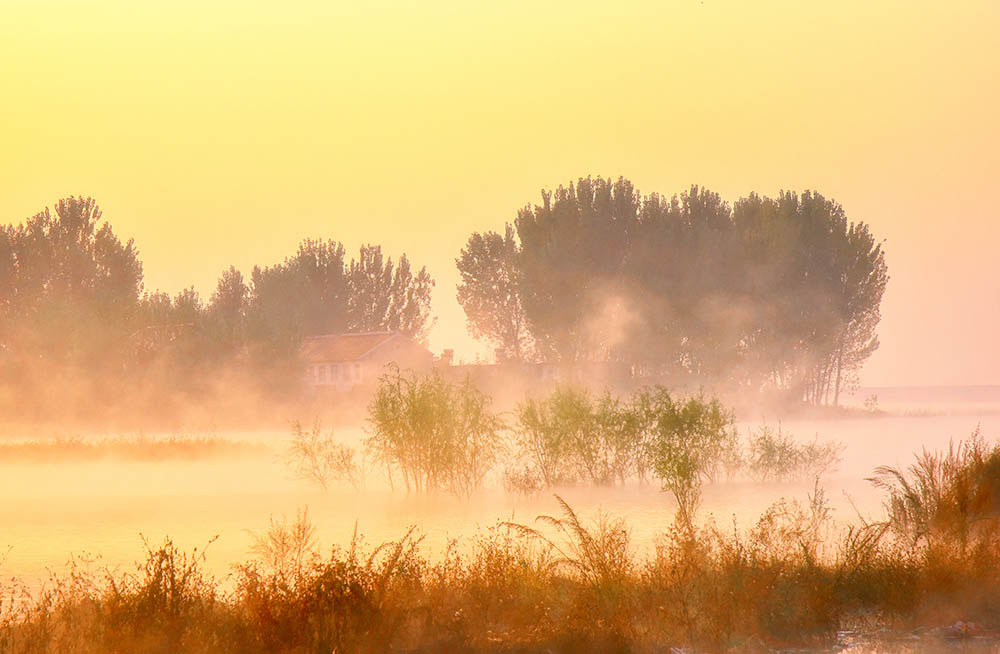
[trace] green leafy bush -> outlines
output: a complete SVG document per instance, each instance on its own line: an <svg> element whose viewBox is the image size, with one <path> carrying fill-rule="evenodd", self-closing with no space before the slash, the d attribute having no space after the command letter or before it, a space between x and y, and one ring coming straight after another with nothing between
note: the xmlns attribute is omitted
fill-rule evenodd
<svg viewBox="0 0 1000 654"><path fill-rule="evenodd" d="M819 442L818 439L808 443L800 444L790 436L783 433L780 428L773 430L765 425L751 432L745 463L746 471L752 479L759 482L772 481L788 481L808 479L814 479L834 470L841 458L844 446L835 442Z"/></svg>
<svg viewBox="0 0 1000 654"><path fill-rule="evenodd" d="M442 489L458 494L467 495L479 488L497 460L502 448L501 433L503 421L490 410L491 399L479 391L467 380L461 384L451 384L434 375L423 377L405 375L395 369L382 377L369 408L369 421L373 432L366 445L376 460L385 466L391 480L394 469L401 475L407 490L420 491Z"/></svg>
<svg viewBox="0 0 1000 654"><path fill-rule="evenodd" d="M518 430L518 445L524 465L547 487L584 482L598 485L623 484L629 476L646 472L642 416L630 402L623 402L607 392L595 399L588 391L572 387L560 387L541 400L527 399L516 408L516 423Z"/></svg>
<svg viewBox="0 0 1000 654"><path fill-rule="evenodd" d="M665 388L658 387L640 391L634 401L643 415L647 435L645 441L653 472L664 488L673 494L678 504L678 511L684 522L690 522L700 502L701 485L735 466L739 459L738 446L733 414L725 409L717 399L708 399L701 395L676 401Z"/></svg>

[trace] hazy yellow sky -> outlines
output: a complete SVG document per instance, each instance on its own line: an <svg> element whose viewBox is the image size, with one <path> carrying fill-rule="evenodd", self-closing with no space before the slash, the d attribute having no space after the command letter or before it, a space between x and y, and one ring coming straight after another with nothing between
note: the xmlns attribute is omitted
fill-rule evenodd
<svg viewBox="0 0 1000 654"><path fill-rule="evenodd" d="M278 262L306 236L341 239L351 249L370 241L427 266L437 281L432 347L474 351L454 296L454 259L471 231L498 228L544 188L587 174L630 177L643 191L677 192L697 182L732 200L751 191L814 188L842 202L852 219L866 221L885 242L892 279L883 304L882 346L862 376L868 384L1000 383L1000 223L993 197L1000 175L1000 4L993 2L597 2L257 2L0 0L0 220L18 221L69 193L95 196L119 235L135 238L145 265L146 287L174 291L194 283L206 298L223 267Z"/></svg>

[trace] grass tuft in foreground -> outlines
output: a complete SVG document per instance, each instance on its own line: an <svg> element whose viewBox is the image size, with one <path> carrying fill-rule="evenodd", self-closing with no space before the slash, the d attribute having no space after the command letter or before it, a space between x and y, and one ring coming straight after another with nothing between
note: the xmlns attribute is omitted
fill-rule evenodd
<svg viewBox="0 0 1000 654"><path fill-rule="evenodd" d="M0 652L145 652L336 653L385 652L661 652L674 647L708 651L755 651L791 647L830 647L838 629L956 625L954 637L1000 629L1000 530L997 521L1000 449L974 439L943 454L922 456L910 471L879 470L876 480L888 491L886 520L839 528L831 520L825 496L818 486L805 502L781 501L769 508L751 529L724 528L679 517L661 536L654 555L644 560L631 553L626 524L605 516L589 523L560 499L561 516L542 516L532 525L499 524L464 547L454 544L433 561L421 550L421 539L412 529L400 539L369 548L357 535L349 546L320 553L304 511L292 523L274 520L268 533L254 537L256 559L235 567L229 588L203 573L203 552L182 553L169 540L148 550L146 559L128 575L75 569L33 597L8 586L0 596Z"/></svg>

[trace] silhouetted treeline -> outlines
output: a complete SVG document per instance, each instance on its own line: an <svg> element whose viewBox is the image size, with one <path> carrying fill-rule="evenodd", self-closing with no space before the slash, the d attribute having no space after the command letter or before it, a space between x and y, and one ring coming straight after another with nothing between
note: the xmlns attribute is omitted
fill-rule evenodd
<svg viewBox="0 0 1000 654"><path fill-rule="evenodd" d="M255 266L248 279L233 266L223 272L207 303L192 286L172 296L160 291L144 292L143 267L135 243L118 238L92 198L70 197L18 224L0 226L0 399L5 415L50 416L53 411L91 411L96 407L131 401L144 392L150 402L164 404L172 393L202 397L223 387L277 394L297 392L299 343L305 335L343 331L398 330L423 341L432 322L428 308L433 282L425 269L413 270L405 254L396 261L383 255L380 246L363 246L357 258L348 260L343 245L335 241L304 240L296 253L275 266Z"/></svg>
<svg viewBox="0 0 1000 654"><path fill-rule="evenodd" d="M639 376L663 379L672 384L692 382L731 386L737 390L774 391L813 403L838 403L840 391L855 381L858 369L878 347L879 306L888 278L883 251L866 224L849 222L841 205L813 191L780 193L776 199L752 194L729 206L718 194L696 186L678 196L643 195L628 181L588 177L542 194L542 204L523 208L503 233L473 233L456 262L462 278L457 293L474 335L491 340L504 357L568 362L617 360L633 363Z"/></svg>

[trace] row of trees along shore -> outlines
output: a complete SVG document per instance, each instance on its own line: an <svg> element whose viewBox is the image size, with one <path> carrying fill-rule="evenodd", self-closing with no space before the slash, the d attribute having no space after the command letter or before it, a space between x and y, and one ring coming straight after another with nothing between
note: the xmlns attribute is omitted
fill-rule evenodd
<svg viewBox="0 0 1000 654"><path fill-rule="evenodd" d="M172 296L160 291L146 291L139 251L133 240L121 241L92 198L70 197L18 224L0 226L0 364L7 397L16 393L15 408L47 410L46 404L58 399L64 406L70 393L89 386L82 403L128 393L141 378L158 391L173 389L194 396L205 392L221 375L253 381L272 392L296 393L300 370L296 359L302 338L309 334L348 331L398 330L423 341L431 325L430 298L433 282L425 268L415 269L404 254L396 260L385 256L379 246L362 246L357 257L348 259L344 246L336 241L304 240L295 253L275 265L254 267L248 279L233 266L223 271L207 303L192 286Z"/></svg>
<svg viewBox="0 0 1000 654"><path fill-rule="evenodd" d="M640 376L671 384L733 385L737 390L776 390L812 403L834 402L879 344L875 334L887 273L882 250L864 223L849 223L841 206L813 192L779 194L777 200L751 194L730 207L716 194L696 186L675 198L640 194L629 181L588 178L542 194L542 205L524 207L503 233L472 234L458 259L458 300L466 311L470 332L497 345L504 357L525 361L613 361L629 363ZM7 398L20 407L51 399L60 378L94 390L88 399L113 397L142 379L186 393L204 393L210 380L240 372L269 391L294 394L299 367L296 355L304 335L348 331L398 330L424 343L434 320L429 309L433 281L426 269L413 267L405 254L394 260L376 246L365 246L351 259L340 242L308 239L279 264L255 266L248 277L234 267L224 270L206 302L192 286L173 295L146 289L138 246L114 233L94 199L70 196L19 224L0 225L0 359Z"/></svg>
<svg viewBox="0 0 1000 654"><path fill-rule="evenodd" d="M522 208L502 232L473 233L456 262L462 278L457 292L473 335L490 340L506 358L557 361L620 361L633 365L639 374L676 384L693 382L756 391L771 389L814 404L838 403L842 390L855 383L861 366L878 347L879 308L888 277L883 250L865 223L850 222L841 205L813 191L781 193L775 198L751 194L729 205L716 193L695 185L679 196L643 195L628 181L587 177L542 194L542 204Z"/></svg>

